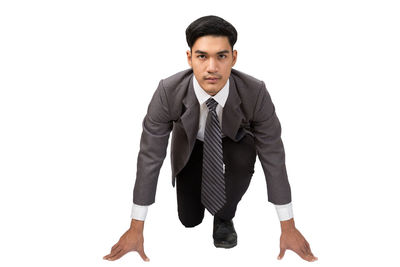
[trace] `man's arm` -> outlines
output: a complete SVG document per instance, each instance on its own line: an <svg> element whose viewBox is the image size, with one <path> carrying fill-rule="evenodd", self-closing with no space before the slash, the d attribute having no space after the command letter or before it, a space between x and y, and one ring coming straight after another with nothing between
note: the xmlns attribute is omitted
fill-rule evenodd
<svg viewBox="0 0 400 267"><path fill-rule="evenodd" d="M161 80L154 94L148 107L147 113L143 121L142 126L143 130L141 135L140 148L138 156L136 178L133 194L133 203L140 205L150 205L154 203L159 172L165 158L170 134L173 127L173 122L170 117L168 101L163 84L163 80Z"/></svg>
<svg viewBox="0 0 400 267"><path fill-rule="evenodd" d="M264 82L262 82L260 90L255 107L253 125L257 152L265 174L266 178L268 194L268 201L274 203L280 218L281 229L280 248L280 252L278 259L282 259L285 253L286 249L292 250L305 260L310 261L314 261L318 259L312 253L309 244L295 226L291 206L291 191L287 175L285 161L285 154L282 140L281 139L281 126L278 118L275 112L275 108L269 94L266 89Z"/></svg>
<svg viewBox="0 0 400 267"><path fill-rule="evenodd" d="M265 86L264 82L261 82L253 116L252 126L255 138L255 142L257 153L265 175L268 194L268 201L276 205L282 205L291 203L291 189L288 180L285 162L285 153L283 143L281 139L281 126L278 118L275 112L275 108Z"/></svg>
<svg viewBox="0 0 400 267"><path fill-rule="evenodd" d="M116 244L112 248L110 253L102 258L106 260L117 260L130 251L137 251L144 261L150 261L144 251L144 238L143 236L144 222L147 212L147 207L143 207L154 203L158 178L161 166L165 157L170 133L173 127L173 123L170 119L168 102L163 85L163 80L161 80L152 98L148 107L147 113L142 123L143 130L141 137L139 155L138 153L136 180L133 192L133 203L130 228L124 233Z"/></svg>

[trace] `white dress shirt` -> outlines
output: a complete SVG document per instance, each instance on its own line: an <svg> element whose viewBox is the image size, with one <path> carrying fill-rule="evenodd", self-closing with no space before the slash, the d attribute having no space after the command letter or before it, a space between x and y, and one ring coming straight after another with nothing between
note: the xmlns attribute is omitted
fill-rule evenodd
<svg viewBox="0 0 400 267"><path fill-rule="evenodd" d="M204 132L206 121L208 114L208 109L205 102L211 97L219 104L216 107L216 111L222 130L222 118L223 108L225 104L229 94L229 78L224 86L216 95L212 96L207 93L202 89L194 75L193 80L194 91L197 98L200 106L199 129L197 135L197 139L204 141ZM293 218L292 203L281 205L275 205L276 210L280 221L288 220ZM147 215L149 205L144 206L133 203L131 214L131 218L134 219L144 221ZM226 136L222 132L222 137Z"/></svg>

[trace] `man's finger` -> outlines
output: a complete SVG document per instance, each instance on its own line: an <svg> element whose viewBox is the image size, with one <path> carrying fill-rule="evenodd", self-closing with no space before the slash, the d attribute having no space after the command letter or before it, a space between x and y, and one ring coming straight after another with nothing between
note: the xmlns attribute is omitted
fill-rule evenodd
<svg viewBox="0 0 400 267"><path fill-rule="evenodd" d="M150 261L150 260L145 253L143 248L142 248L138 250L138 252L141 257L144 261Z"/></svg>
<svg viewBox="0 0 400 267"><path fill-rule="evenodd" d="M308 242L305 242L305 246L308 252L311 252L310 246L309 246Z"/></svg>
<svg viewBox="0 0 400 267"><path fill-rule="evenodd" d="M299 250L301 251L295 251L301 258L307 261L311 261L309 262L314 261L318 259L311 254L303 252L305 251L303 250Z"/></svg>
<svg viewBox="0 0 400 267"><path fill-rule="evenodd" d="M314 256L309 247L308 248L308 253L307 253L310 257L310 261L314 261L318 260L318 258Z"/></svg>
<svg viewBox="0 0 400 267"><path fill-rule="evenodd" d="M281 247L280 250L280 254L278 256L278 260L281 260L284 256L286 249Z"/></svg>
<svg viewBox="0 0 400 267"><path fill-rule="evenodd" d="M117 249L113 249L110 254L109 253L106 257L105 255L105 259L109 260L117 254L121 249L122 248L115 248Z"/></svg>
<svg viewBox="0 0 400 267"><path fill-rule="evenodd" d="M306 255L303 251L304 250L299 250L301 251L296 251L297 254L303 259L308 261L307 253Z"/></svg>
<svg viewBox="0 0 400 267"><path fill-rule="evenodd" d="M309 254L306 256L306 260L312 262L317 260L319 259L311 254Z"/></svg>
<svg viewBox="0 0 400 267"><path fill-rule="evenodd" d="M309 254L313 256L314 256L311 251L310 246L306 244L305 247L307 254Z"/></svg>
<svg viewBox="0 0 400 267"><path fill-rule="evenodd" d="M301 245L301 249L300 247L302 253L305 255L308 255L309 254L307 250L307 248L304 244L302 247Z"/></svg>
<svg viewBox="0 0 400 267"><path fill-rule="evenodd" d="M116 243L111 249L110 253L103 257L103 259L108 259L111 255L115 254L115 250L118 248L119 244L120 243Z"/></svg>
<svg viewBox="0 0 400 267"><path fill-rule="evenodd" d="M106 259L109 260L113 260L113 258L123 249L119 247L118 248L113 250Z"/></svg>
<svg viewBox="0 0 400 267"><path fill-rule="evenodd" d="M318 258L314 256L308 243L306 243L305 246L306 254L311 256L312 261L317 260Z"/></svg>
<svg viewBox="0 0 400 267"><path fill-rule="evenodd" d="M119 250L118 251L118 252L114 254L114 255L109 258L109 260L116 260L120 258L125 254L126 254L126 251L122 249L121 249Z"/></svg>

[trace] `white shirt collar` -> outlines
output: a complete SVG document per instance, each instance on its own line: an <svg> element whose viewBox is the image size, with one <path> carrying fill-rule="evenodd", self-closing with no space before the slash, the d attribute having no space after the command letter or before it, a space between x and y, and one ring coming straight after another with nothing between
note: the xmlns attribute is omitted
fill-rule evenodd
<svg viewBox="0 0 400 267"><path fill-rule="evenodd" d="M220 105L224 107L226 101L229 93L229 78L224 86L217 94L213 96L209 95L206 91L204 91L198 82L194 74L193 76L193 84L195 93L200 105L201 105L207 100L211 97Z"/></svg>

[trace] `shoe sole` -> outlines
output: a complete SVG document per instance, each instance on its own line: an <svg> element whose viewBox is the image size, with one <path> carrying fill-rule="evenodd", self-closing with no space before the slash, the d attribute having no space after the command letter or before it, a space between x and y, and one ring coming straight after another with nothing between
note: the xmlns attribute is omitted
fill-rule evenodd
<svg viewBox="0 0 400 267"><path fill-rule="evenodd" d="M232 248L236 246L237 245L237 241L233 243L220 242L220 243L214 241L214 246L218 248Z"/></svg>

